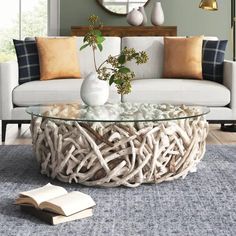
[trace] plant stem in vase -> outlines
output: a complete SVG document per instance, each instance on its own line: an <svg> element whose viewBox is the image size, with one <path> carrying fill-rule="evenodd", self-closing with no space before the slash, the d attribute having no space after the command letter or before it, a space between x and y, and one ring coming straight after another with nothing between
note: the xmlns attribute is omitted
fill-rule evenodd
<svg viewBox="0 0 236 236"><path fill-rule="evenodd" d="M126 102L124 100L124 96L125 95L121 94L121 103L122 103Z"/></svg>

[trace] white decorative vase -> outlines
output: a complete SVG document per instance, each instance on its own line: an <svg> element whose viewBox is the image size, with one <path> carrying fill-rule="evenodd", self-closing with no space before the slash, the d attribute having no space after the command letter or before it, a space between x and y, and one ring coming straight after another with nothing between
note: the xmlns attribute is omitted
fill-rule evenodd
<svg viewBox="0 0 236 236"><path fill-rule="evenodd" d="M131 12L128 13L127 17L127 21L130 25L134 26L138 26L142 24L143 20L143 14L141 12L134 8Z"/></svg>
<svg viewBox="0 0 236 236"><path fill-rule="evenodd" d="M161 2L156 2L154 5L153 10L152 8L151 20L152 24L156 26L159 26L163 24L164 22L164 13L162 7Z"/></svg>
<svg viewBox="0 0 236 236"><path fill-rule="evenodd" d="M147 16L145 10L143 6L139 7L138 11L142 13L143 17L142 26L143 24L143 26L147 24Z"/></svg>
<svg viewBox="0 0 236 236"><path fill-rule="evenodd" d="M109 85L107 81L100 80L98 77L97 73L93 72L92 72L85 78L82 84L80 92L80 95L84 103L90 106L97 106L104 105L107 101L109 97Z"/></svg>

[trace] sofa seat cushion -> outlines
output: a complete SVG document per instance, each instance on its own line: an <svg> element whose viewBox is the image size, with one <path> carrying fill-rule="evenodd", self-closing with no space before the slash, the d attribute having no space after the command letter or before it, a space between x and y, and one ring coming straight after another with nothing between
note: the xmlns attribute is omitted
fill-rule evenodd
<svg viewBox="0 0 236 236"><path fill-rule="evenodd" d="M76 101L80 100L80 89L83 79L56 79L58 80L38 81L34 81L26 83L16 87L13 91L13 103L17 106L24 106L44 104L57 103L68 101L68 102L72 101Z"/></svg>
<svg viewBox="0 0 236 236"><path fill-rule="evenodd" d="M220 84L215 82L202 80L203 81L183 79L142 79L132 81L132 92L125 96L125 101L136 102L164 103L194 105L215 106L224 106L230 103L230 92L227 88ZM64 102L81 101L80 94L80 89L83 79L58 79L60 80L36 81L28 82L16 87L13 91L13 103L17 106L28 106L32 105L56 103ZM113 85L110 90L110 101L114 102L119 100L116 90Z"/></svg>
<svg viewBox="0 0 236 236"><path fill-rule="evenodd" d="M134 102L139 102L162 103L167 103L179 105L182 104L191 105L214 106L227 106L230 102L230 91L224 86L218 83L210 81L201 80L179 79L143 79L137 80L132 81L132 92L125 96L125 101Z"/></svg>

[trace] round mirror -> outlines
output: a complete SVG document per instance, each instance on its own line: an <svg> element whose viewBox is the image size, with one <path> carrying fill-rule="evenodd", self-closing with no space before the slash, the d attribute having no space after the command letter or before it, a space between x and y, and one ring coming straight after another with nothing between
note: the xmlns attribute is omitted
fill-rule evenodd
<svg viewBox="0 0 236 236"><path fill-rule="evenodd" d="M149 0L97 0L98 3L104 8L108 11L115 14L121 15L125 15L127 14L134 8L138 9L138 8L147 4Z"/></svg>

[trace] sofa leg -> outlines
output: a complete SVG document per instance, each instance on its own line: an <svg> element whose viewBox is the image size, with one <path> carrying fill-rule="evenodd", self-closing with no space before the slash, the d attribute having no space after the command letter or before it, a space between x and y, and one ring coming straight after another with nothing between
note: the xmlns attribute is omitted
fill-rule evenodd
<svg viewBox="0 0 236 236"><path fill-rule="evenodd" d="M227 132L236 132L236 124L229 125L221 124L221 130Z"/></svg>
<svg viewBox="0 0 236 236"><path fill-rule="evenodd" d="M6 134L7 125L7 121L3 120L2 121L2 142L5 142Z"/></svg>

